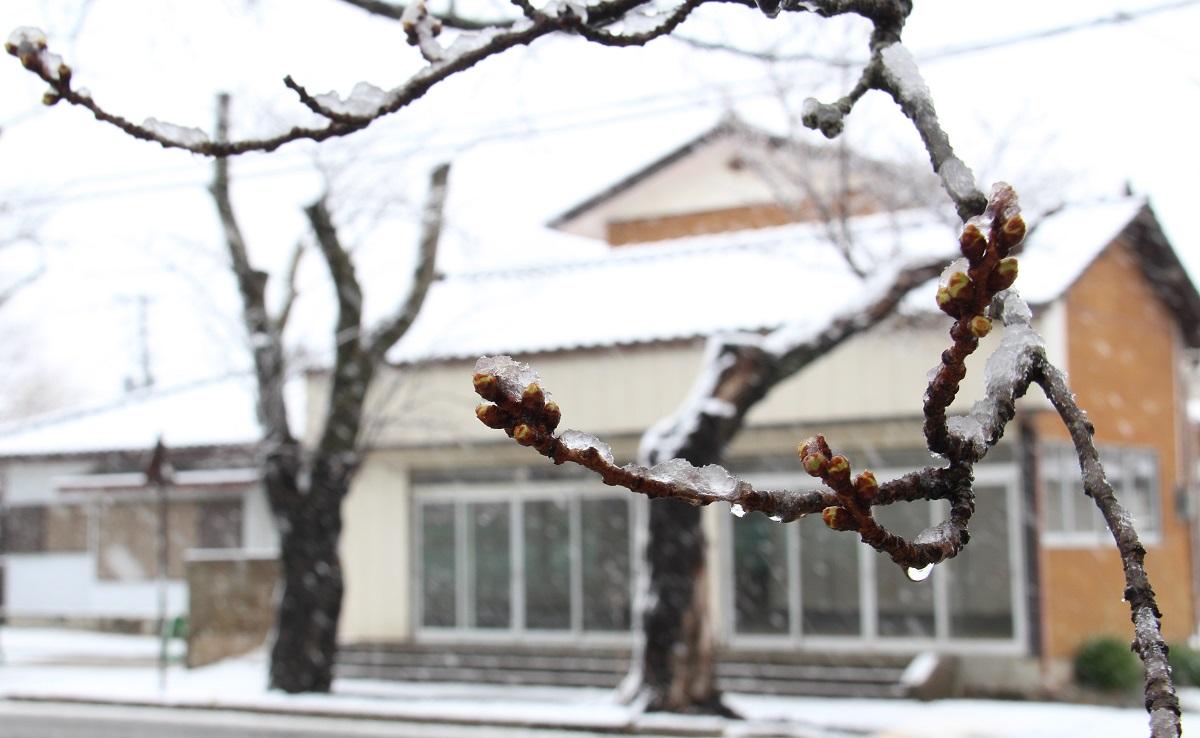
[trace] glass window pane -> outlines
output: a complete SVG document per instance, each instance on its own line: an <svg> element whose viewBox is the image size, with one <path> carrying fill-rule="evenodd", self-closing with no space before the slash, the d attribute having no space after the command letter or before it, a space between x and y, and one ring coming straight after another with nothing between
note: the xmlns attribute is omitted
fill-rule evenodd
<svg viewBox="0 0 1200 738"><path fill-rule="evenodd" d="M901 637L932 637L935 633L933 576L921 582L910 581L902 569L884 555L877 555L876 576L878 619L878 628L880 636ZM927 502L900 503L875 508L874 513L879 522L891 531L910 539L930 525L930 508Z"/></svg>
<svg viewBox="0 0 1200 738"><path fill-rule="evenodd" d="M825 526L819 516L810 516L800 522L800 545L801 631L807 635L858 635L861 631L861 615L858 560L862 547L856 535L832 531Z"/></svg>
<svg viewBox="0 0 1200 738"><path fill-rule="evenodd" d="M581 502L582 567L583 587L583 628L589 630L629 630L631 622L630 513L629 501L624 498L586 499Z"/></svg>
<svg viewBox="0 0 1200 738"><path fill-rule="evenodd" d="M451 504L429 504L421 506L422 622L425 626L452 627L456 624L455 529L455 507Z"/></svg>
<svg viewBox="0 0 1200 738"><path fill-rule="evenodd" d="M950 636L964 638L1009 638L1013 637L1012 574L1009 562L1008 498L1004 487L976 486L976 510L970 522L971 542L953 559L941 565L947 578Z"/></svg>
<svg viewBox="0 0 1200 738"><path fill-rule="evenodd" d="M1100 531L1103 527L1103 520L1095 503L1091 497L1085 494L1084 486L1081 477L1077 474L1073 477L1069 478L1065 486L1068 497L1068 504L1071 508L1073 513L1073 521L1071 530L1084 533ZM1107 475L1109 466L1107 463L1105 467Z"/></svg>
<svg viewBox="0 0 1200 738"><path fill-rule="evenodd" d="M471 541L473 626L483 628L507 628L510 622L510 588L509 503L476 503L468 506Z"/></svg>
<svg viewBox="0 0 1200 738"><path fill-rule="evenodd" d="M1154 453L1140 452L1130 452L1126 457L1128 461L1127 472L1130 476L1129 493L1120 501L1126 505L1133 518L1140 534L1157 533L1159 529L1157 497L1157 461Z"/></svg>
<svg viewBox="0 0 1200 738"><path fill-rule="evenodd" d="M524 503L525 615L527 627L533 629L567 629L570 625L570 574L568 505L565 501L538 501Z"/></svg>
<svg viewBox="0 0 1200 738"><path fill-rule="evenodd" d="M1042 479L1042 514L1046 532L1061 532L1067 530L1067 523L1064 516L1064 475L1067 471L1064 464L1063 455L1058 447L1042 447L1040 462L1040 475Z"/></svg>
<svg viewBox="0 0 1200 738"><path fill-rule="evenodd" d="M738 633L787 633L789 629L785 527L760 514L753 514L733 521L735 626Z"/></svg>

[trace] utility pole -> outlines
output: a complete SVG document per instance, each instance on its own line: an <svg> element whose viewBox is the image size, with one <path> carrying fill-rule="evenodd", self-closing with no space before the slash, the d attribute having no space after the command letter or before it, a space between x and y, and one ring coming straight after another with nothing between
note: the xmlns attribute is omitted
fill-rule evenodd
<svg viewBox="0 0 1200 738"><path fill-rule="evenodd" d="M168 579L169 551L168 500L167 493L173 474L165 444L160 436L153 451L146 473L146 484L154 489L157 500L158 525L157 536L157 622L160 645L158 661L158 680L160 692L165 690L166 682L169 633L167 585Z"/></svg>

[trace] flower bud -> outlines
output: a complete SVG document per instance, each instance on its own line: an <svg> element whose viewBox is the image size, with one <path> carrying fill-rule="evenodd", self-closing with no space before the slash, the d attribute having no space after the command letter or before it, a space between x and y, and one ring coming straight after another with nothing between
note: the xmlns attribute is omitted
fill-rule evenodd
<svg viewBox="0 0 1200 738"><path fill-rule="evenodd" d="M18 53L18 46L11 42L6 42L4 46L5 52L11 55L16 56Z"/></svg>
<svg viewBox="0 0 1200 738"><path fill-rule="evenodd" d="M503 394L499 378L496 375L487 373L478 373L473 376L473 381L475 392L484 399L492 401L496 401L500 400Z"/></svg>
<svg viewBox="0 0 1200 738"><path fill-rule="evenodd" d="M1018 260L1014 257L1006 257L999 262L989 279L988 286L992 292L998 292L1008 288L1014 283L1018 273Z"/></svg>
<svg viewBox="0 0 1200 738"><path fill-rule="evenodd" d="M937 292L936 297L937 304L940 309L952 317L956 317L959 310L958 306L954 301L946 287L940 287Z"/></svg>
<svg viewBox="0 0 1200 738"><path fill-rule="evenodd" d="M853 482L855 490L859 498L866 502L873 500L879 490L879 486L875 476L871 471L867 470L856 475Z"/></svg>
<svg viewBox="0 0 1200 738"><path fill-rule="evenodd" d="M53 106L59 102L61 98L55 91L50 90L45 92L42 97L42 103L46 106Z"/></svg>
<svg viewBox="0 0 1200 738"><path fill-rule="evenodd" d="M802 463L807 473L815 477L820 477L826 472L829 462L828 458L823 454L819 452L814 452L806 455L802 458Z"/></svg>
<svg viewBox="0 0 1200 738"><path fill-rule="evenodd" d="M522 395L522 405L531 409L541 409L545 403L545 395L543 391L537 383L532 383L524 388Z"/></svg>
<svg viewBox="0 0 1200 738"><path fill-rule="evenodd" d="M523 446L532 446L537 442L538 434L534 428L525 424L519 424L513 430L513 437L516 442Z"/></svg>
<svg viewBox="0 0 1200 738"><path fill-rule="evenodd" d="M956 272L949 277L945 287L950 297L956 300L965 296L972 283L968 275L963 272Z"/></svg>
<svg viewBox="0 0 1200 738"><path fill-rule="evenodd" d="M1021 215L1016 214L1006 220L1003 224L1000 230L999 239L1002 254L1007 254L1008 250L1017 245L1022 241L1026 233L1026 223Z"/></svg>
<svg viewBox="0 0 1200 738"><path fill-rule="evenodd" d="M489 427L495 429L502 429L506 427L510 421L510 417L504 410L497 406L492 404L479 404L476 409L477 418L484 424Z"/></svg>
<svg viewBox="0 0 1200 738"><path fill-rule="evenodd" d="M822 512L822 518L824 523L831 529L839 531L847 531L857 529L853 518L845 509L835 506L826 507Z"/></svg>
<svg viewBox="0 0 1200 738"><path fill-rule="evenodd" d="M850 465L848 459L844 456L839 454L830 458L827 470L827 475L833 480L848 480L850 475Z"/></svg>
<svg viewBox="0 0 1200 738"><path fill-rule="evenodd" d="M977 338L983 338L989 333L992 327L992 321L988 318L982 315L976 315L971 320L969 324L970 332Z"/></svg>
<svg viewBox="0 0 1200 738"><path fill-rule="evenodd" d="M553 401L545 402L543 417L546 427L549 431L553 431L558 425L561 419L561 411L557 403Z"/></svg>
<svg viewBox="0 0 1200 738"><path fill-rule="evenodd" d="M965 226L960 236L960 246L961 252L972 264L982 258L987 249L987 242L986 238L982 232L975 224L972 223Z"/></svg>

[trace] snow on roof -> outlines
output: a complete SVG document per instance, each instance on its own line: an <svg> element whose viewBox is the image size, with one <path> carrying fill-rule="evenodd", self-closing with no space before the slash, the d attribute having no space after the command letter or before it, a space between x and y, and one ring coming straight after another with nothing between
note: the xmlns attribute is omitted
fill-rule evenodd
<svg viewBox="0 0 1200 738"><path fill-rule="evenodd" d="M83 410L62 412L0 426L0 457L53 454L72 454L126 450L150 450L161 436L168 448L248 444L258 441L262 434L256 417L254 383L250 376L238 375L176 388L136 392L114 404Z"/></svg>
<svg viewBox="0 0 1200 738"><path fill-rule="evenodd" d="M688 339L725 331L753 331L773 328L788 322L820 324L851 302L863 285L827 239L820 225L808 223L614 248L599 258L482 272L454 274L435 284L415 325L388 357L398 363L469 358L494 353L531 353ZM1055 300L1145 204L1141 199L1067 207L1037 225L1026 246L1017 287L1035 305ZM877 258L951 257L956 247L954 232L932 214L912 212L898 215L872 215L852 220L857 245ZM931 283L911 294L905 311L933 311L935 286Z"/></svg>

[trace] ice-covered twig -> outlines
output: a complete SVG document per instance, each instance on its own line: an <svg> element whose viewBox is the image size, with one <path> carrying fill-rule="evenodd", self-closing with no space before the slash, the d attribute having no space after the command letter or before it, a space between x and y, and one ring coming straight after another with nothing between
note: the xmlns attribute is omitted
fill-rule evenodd
<svg viewBox="0 0 1200 738"><path fill-rule="evenodd" d="M1174 738L1181 734L1180 705L1172 681L1167 655L1167 647L1162 637L1160 623L1161 614L1144 565L1145 552L1128 512L1120 505L1105 475L1092 437L1094 429L1085 412L1078 406L1062 372L1051 364L1042 352L1036 352L1029 374L1043 390L1068 429L1079 461L1085 494L1092 498L1102 514L1120 553L1125 581L1124 598L1129 604L1134 631L1133 647L1145 665L1144 684L1145 707L1150 714L1151 738Z"/></svg>
<svg viewBox="0 0 1200 738"><path fill-rule="evenodd" d="M495 18L485 19L463 16L453 12L437 12L432 15L447 28L452 28L462 30L480 30L490 28L501 28L511 26L514 19L508 18ZM343 2L375 15L399 21L407 10L407 5L390 3L379 0L341 0Z"/></svg>
<svg viewBox="0 0 1200 738"><path fill-rule="evenodd" d="M821 436L799 447L806 470L823 479L832 491L820 490L801 492L756 489L715 463L698 467L680 458L671 458L649 466L635 464L617 465L608 445L593 436L572 429L556 434L562 410L547 394L535 369L505 356L480 358L473 380L476 392L489 403L478 406L476 415L485 425L503 431L521 445L530 447L559 464L571 462L595 472L605 484L619 486L652 498L672 498L700 506L722 501L748 512L759 512L787 523L809 514L821 513L830 527L849 531L847 513L853 516L854 526L865 543L887 554L901 566L920 568L956 555L966 540L965 530L971 514L969 469L963 467L929 468L879 486L869 470L851 480L847 459L830 453ZM909 541L886 530L870 517L871 506L916 499L946 499L951 501L951 520L922 539ZM826 451L824 464L813 454L813 447Z"/></svg>

